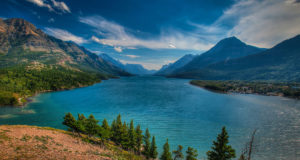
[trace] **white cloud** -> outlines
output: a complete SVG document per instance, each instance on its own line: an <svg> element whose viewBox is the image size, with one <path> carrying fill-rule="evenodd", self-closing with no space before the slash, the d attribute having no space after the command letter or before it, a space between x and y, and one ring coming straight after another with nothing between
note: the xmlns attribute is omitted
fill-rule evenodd
<svg viewBox="0 0 300 160"><path fill-rule="evenodd" d="M122 52L122 48L120 47L114 47L114 50L118 52Z"/></svg>
<svg viewBox="0 0 300 160"><path fill-rule="evenodd" d="M86 41L84 38L74 35L71 33L65 30L60 29L56 28L45 28L45 32L50 35L55 37L64 41L72 41L78 44L87 43L87 39Z"/></svg>
<svg viewBox="0 0 300 160"><path fill-rule="evenodd" d="M53 11L53 9L50 4L49 5L46 1L45 3L45 0L26 0L29 2L33 3L38 6L41 7L45 7L49 9L49 11Z"/></svg>
<svg viewBox="0 0 300 160"><path fill-rule="evenodd" d="M69 8L64 2L60 2L53 0L51 0L53 4L53 6L61 11L65 12L63 13L69 12L67 13L71 13L70 9Z"/></svg>
<svg viewBox="0 0 300 160"><path fill-rule="evenodd" d="M50 0L26 0L29 2L33 3L38 6L41 7L49 8L48 9L49 11L59 13L71 13L71 11L69 7L63 2L61 2L54 0L48 1Z"/></svg>
<svg viewBox="0 0 300 160"><path fill-rule="evenodd" d="M131 58L137 58L141 56L133 55L124 55Z"/></svg>
<svg viewBox="0 0 300 160"><path fill-rule="evenodd" d="M276 44L284 40L294 36L300 33L300 5L299 1L295 0L263 0L265 1L257 0L241 0L223 13L225 14L215 23L220 24L225 23L231 20L234 24L233 28L228 32L228 35L234 35L247 43L261 47L271 47Z"/></svg>
<svg viewBox="0 0 300 160"><path fill-rule="evenodd" d="M166 30L162 30L160 35L158 37L150 39L144 39L138 38L132 34L129 33L126 28L114 22L107 20L100 16L92 16L90 17L80 17L79 21L95 28L95 30L101 38L94 36L93 35L92 40L96 42L104 45L108 45L114 47L123 47L129 49L139 47L154 49L174 49L174 48L178 49L199 50L206 50L212 47L212 44L200 38L196 35L192 33L182 33L178 31L170 29Z"/></svg>

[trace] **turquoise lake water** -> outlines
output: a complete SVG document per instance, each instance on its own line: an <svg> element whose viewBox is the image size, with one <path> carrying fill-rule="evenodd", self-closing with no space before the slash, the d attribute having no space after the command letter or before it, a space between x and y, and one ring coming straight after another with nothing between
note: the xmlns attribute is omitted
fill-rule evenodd
<svg viewBox="0 0 300 160"><path fill-rule="evenodd" d="M63 117L66 112L70 112L74 114L83 113L87 116L93 113L97 119L101 120L105 118L111 122L120 112L122 119L128 122L133 119L135 123L141 124L143 129L149 128L151 134L156 136L159 150L160 152L167 137L172 149L176 149L176 145L180 144L187 148L187 146L191 146L197 149L199 154L199 159L205 158L205 153L210 149L212 142L220 131L222 126L226 126L230 137L230 142L239 155L253 130L258 129L256 137L256 143L255 160L279 160L283 159L294 160L300 159L300 124L300 101L281 97L273 97L253 95L227 94L214 93L188 84L189 80L179 79L169 79L161 77L129 77L118 79L113 79L91 86L68 91L54 92L42 94L35 97L32 102L25 107L21 108L4 107L0 108L0 124L25 124L43 126L47 126L65 129L61 123Z"/></svg>

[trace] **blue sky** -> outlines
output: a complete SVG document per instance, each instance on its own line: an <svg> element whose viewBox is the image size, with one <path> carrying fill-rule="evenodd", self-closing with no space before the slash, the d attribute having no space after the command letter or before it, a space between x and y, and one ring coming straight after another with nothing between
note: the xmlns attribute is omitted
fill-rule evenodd
<svg viewBox="0 0 300 160"><path fill-rule="evenodd" d="M255 46L268 48L283 40L294 36L300 33L300 5L299 0L182 0L1 0L0 5L0 17L5 18L17 17L26 19L47 33L60 39L67 41L73 41L97 54L104 53L108 54L124 63L138 63L149 69L158 69L164 64L173 62L185 54L200 54L209 49L221 39L231 36L235 36L247 43Z"/></svg>

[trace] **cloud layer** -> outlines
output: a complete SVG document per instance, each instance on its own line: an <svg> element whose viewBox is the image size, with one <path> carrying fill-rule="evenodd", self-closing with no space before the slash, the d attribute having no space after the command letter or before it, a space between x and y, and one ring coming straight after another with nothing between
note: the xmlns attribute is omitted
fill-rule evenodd
<svg viewBox="0 0 300 160"><path fill-rule="evenodd" d="M80 17L79 21L93 27L95 32L98 35L92 36L92 40L98 43L114 47L116 51L120 52L123 50L120 48L132 49L138 47L153 49L175 49L198 50L205 50L209 49L212 45L210 43L203 41L198 37L191 33L182 33L178 31L172 29L165 31L162 30L160 36L149 39L142 39L137 37L132 34L123 26L111 21L109 21L100 16L92 16L88 17Z"/></svg>
<svg viewBox="0 0 300 160"><path fill-rule="evenodd" d="M46 33L50 35L55 37L64 41L72 41L78 44L80 44L87 43L88 41L81 37L75 35L65 30L60 29L56 28L48 28L48 27L44 29Z"/></svg>
<svg viewBox="0 0 300 160"><path fill-rule="evenodd" d="M61 2L54 0L48 1L50 0L26 0L29 2L33 3L38 6L41 7L49 8L48 9L49 11L59 13L71 13L71 11L69 7L63 2Z"/></svg>
<svg viewBox="0 0 300 160"><path fill-rule="evenodd" d="M233 22L234 24L233 28L229 30L228 35L234 35L247 43L261 47L265 47L268 48L273 46L281 41L292 37L300 33L300 5L299 1L295 0L267 0L263 1L259 0L242 0L235 4L231 8L224 12L224 14L216 23L220 24L224 23Z"/></svg>

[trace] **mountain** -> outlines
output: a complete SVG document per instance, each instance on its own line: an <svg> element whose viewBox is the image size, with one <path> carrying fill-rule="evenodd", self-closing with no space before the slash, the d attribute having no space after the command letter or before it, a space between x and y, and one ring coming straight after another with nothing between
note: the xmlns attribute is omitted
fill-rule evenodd
<svg viewBox="0 0 300 160"><path fill-rule="evenodd" d="M284 41L278 44L272 48L256 54L240 58L227 61L223 61L215 64L210 65L205 68L195 71L187 72L185 73L189 75L183 75L184 77L192 75L193 78L207 79L222 80L264 80L287 81L300 81L300 34L290 39Z"/></svg>
<svg viewBox="0 0 300 160"><path fill-rule="evenodd" d="M176 62L165 65L163 65L161 69L155 73L155 75L159 75L162 76L171 74L171 73L177 69L181 68L182 67L191 61L192 61L195 56L196 55L188 54L182 57L178 60Z"/></svg>
<svg viewBox="0 0 300 160"><path fill-rule="evenodd" d="M0 19L0 67L7 67L17 65L29 65L34 63L38 63L46 65L51 65L60 66L74 70L79 70L83 71L96 72L109 75L116 76L120 76L129 75L128 73L117 67L109 63L103 59L92 53L83 47L79 46L72 42L65 42L61 40L55 38L46 34L41 30L36 28L34 25L23 19L15 18L10 19Z"/></svg>
<svg viewBox="0 0 300 160"><path fill-rule="evenodd" d="M117 60L116 60L108 55L106 54L101 54L98 56L105 60L120 68L129 73L136 75L147 75L152 74L156 72L156 70L151 70L145 69L142 65L138 64L124 64Z"/></svg>
<svg viewBox="0 0 300 160"><path fill-rule="evenodd" d="M230 37L224 39L219 42L212 48L206 52L202 54L197 56L191 61L182 67L177 69L178 70L173 71L171 75L177 77L181 77L190 78L195 76L193 75L191 75L187 73L193 72L193 73L211 64L216 63L222 61L228 61L228 60L242 57L260 52L264 50L265 49L263 49L248 45L244 43L235 37Z"/></svg>
<svg viewBox="0 0 300 160"><path fill-rule="evenodd" d="M124 69L128 72L132 74L139 75L148 75L153 74L157 71L155 70L150 70L146 69L140 64L125 64L124 67Z"/></svg>

